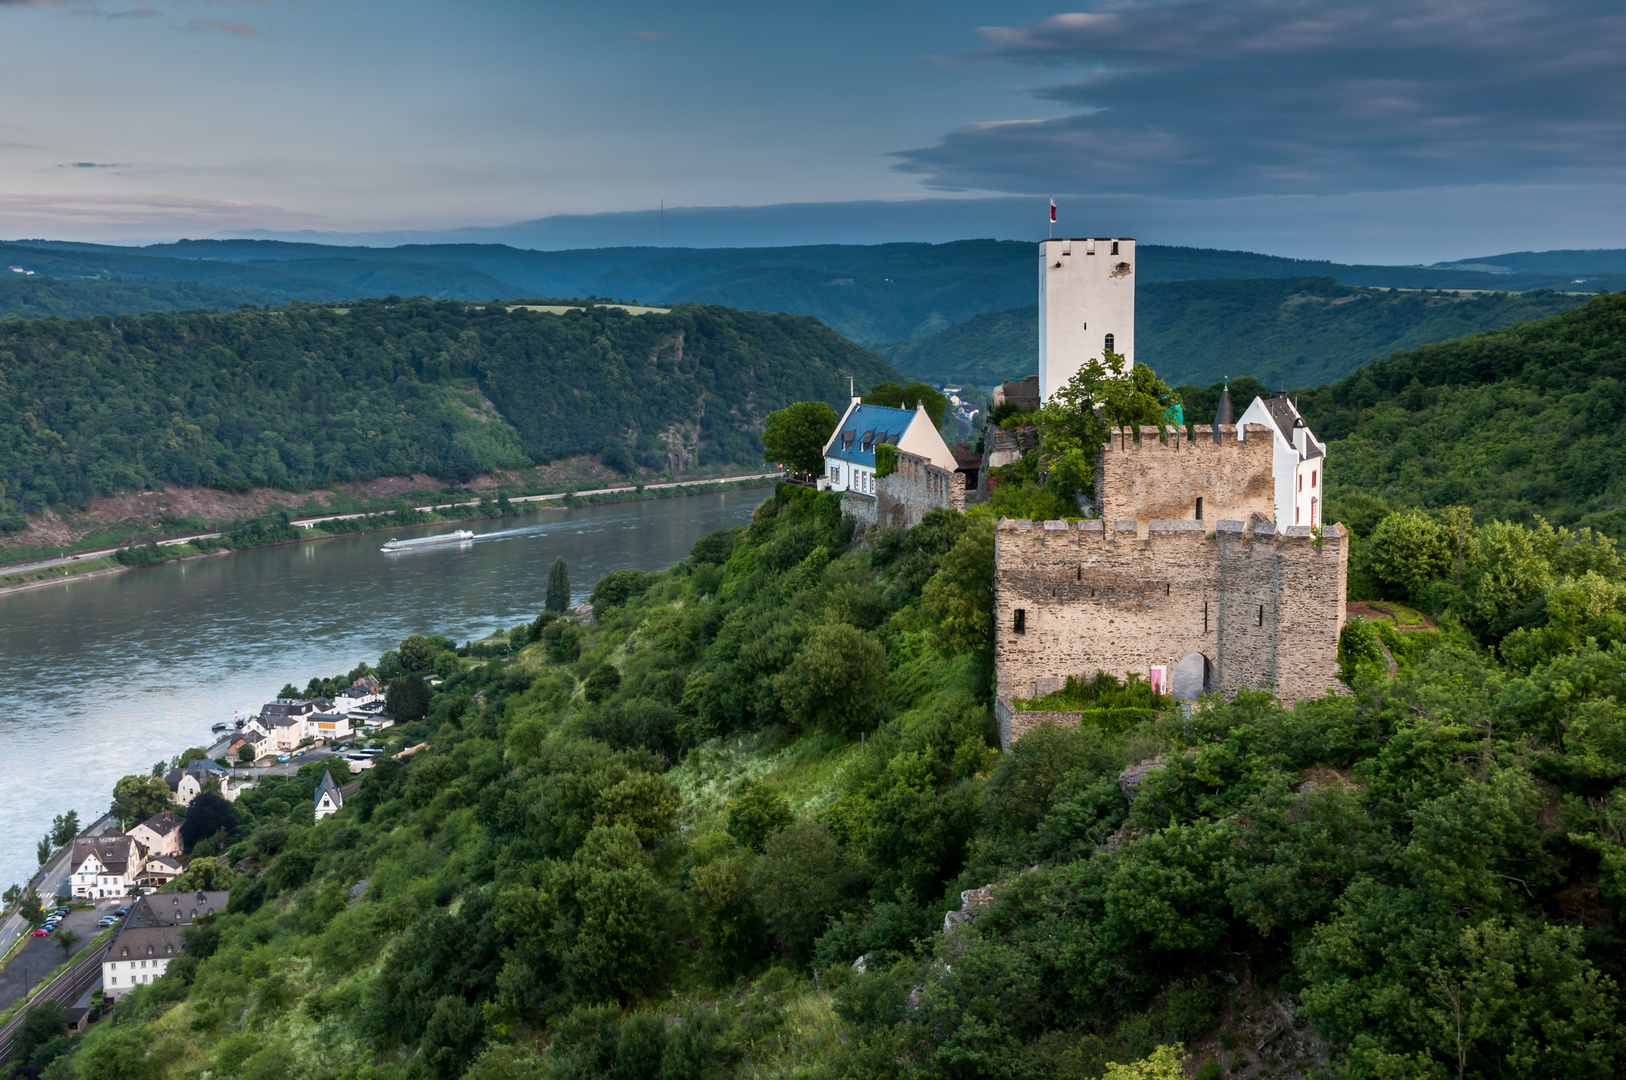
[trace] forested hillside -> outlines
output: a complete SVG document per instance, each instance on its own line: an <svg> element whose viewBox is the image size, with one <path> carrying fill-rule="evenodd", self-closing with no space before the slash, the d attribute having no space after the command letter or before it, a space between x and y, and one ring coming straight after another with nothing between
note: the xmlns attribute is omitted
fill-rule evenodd
<svg viewBox="0 0 1626 1080"><path fill-rule="evenodd" d="M1552 319L1400 352L1367 365L1335 383L1297 392L1298 405L1321 437L1331 440L1327 473L1329 506L1358 497L1380 497L1397 506L1469 506L1480 517L1524 521L1540 514L1557 523L1591 526L1626 539L1626 294L1610 294Z"/></svg>
<svg viewBox="0 0 1626 1080"><path fill-rule="evenodd" d="M658 303L702 302L748 309L814 315L852 340L871 347L927 335L978 314L1030 303L1034 298L1035 248L1025 241L966 240L942 244L818 245L776 248L663 249L654 247L535 251L494 244L415 244L386 249L256 240L189 240L138 248L42 241L0 244L4 263L62 279L185 282L213 288L249 290L247 301L262 304L396 294L475 300L529 296L595 296ZM1137 247L1137 280L1146 283L1197 280L1332 277L1345 286L1509 290L1626 288L1626 274L1606 269L1619 263L1619 252L1548 253L1534 258L1543 270L1500 274L1421 267L1355 266L1242 252L1146 244ZM96 305L63 314L128 314L112 282Z"/></svg>
<svg viewBox="0 0 1626 1080"><path fill-rule="evenodd" d="M810 318L691 306L640 316L597 306L560 315L455 301L391 300L338 306L295 305L281 309L91 319L0 322L0 516L38 512L55 503L79 506L95 494L166 482L241 490L253 485L292 487L419 472L459 481L496 468L594 453L620 472L761 461L757 431L766 412L799 399L845 402L849 375L862 387L897 377L892 368Z"/></svg>
<svg viewBox="0 0 1626 1080"><path fill-rule="evenodd" d="M1273 387L1302 386L1341 378L1357 366L1392 351L1548 317L1586 303L1584 296L1546 291L1530 293L1469 293L1394 291L1344 286L1329 277L1200 280L1143 284L1137 288L1136 357L1171 382L1207 383L1227 376L1250 375ZM881 349L881 353L909 376L984 385L1033 373L1037 355L1037 305L1026 306L981 314L931 335Z"/></svg>
<svg viewBox="0 0 1626 1080"><path fill-rule="evenodd" d="M191 839L192 870L174 888L230 887L229 911L189 930L184 954L82 1039L31 1042L18 1062L55 1080L299 1077L320 1080L804 1077L949 1080L1127 1077L1610 1078L1626 1067L1623 837L1626 589L1614 547L1587 535L1489 525L1468 530L1461 610L1497 618L1527 602L1504 587L1513 568L1549 602L1512 637L1478 619L1438 631L1356 623L1340 652L1352 690L1288 708L1255 691L1181 715L1142 692L1142 707L1091 710L1083 727L1043 727L1001 754L988 707L993 515L933 512L920 527L858 544L834 497L786 487L761 507L749 529L710 535L668 573L615 572L594 587L592 622L545 614L497 647L414 636L379 661L397 718L389 749L425 744L406 763L380 757L338 814L316 824L310 802L325 762L264 782L224 810L220 832ZM1448 524L1401 514L1377 525L1381 588L1404 598L1451 590L1448 564L1423 559ZM359 672L313 679L310 693L342 685ZM1128 697L1106 679L1080 692Z"/></svg>

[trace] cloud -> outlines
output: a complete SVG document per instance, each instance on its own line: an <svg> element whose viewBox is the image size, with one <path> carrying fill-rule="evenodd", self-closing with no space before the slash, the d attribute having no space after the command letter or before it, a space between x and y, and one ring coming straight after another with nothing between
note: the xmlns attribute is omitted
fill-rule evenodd
<svg viewBox="0 0 1626 1080"><path fill-rule="evenodd" d="M1626 8L1597 0L1576 0L1561 13L1533 0L1387 0L1343 5L1314 0L1115 0L1092 11L1064 14L1022 25L981 27L988 48L952 62L1009 65L1032 71L1044 82L1031 96L1066 109L1063 116L1017 123L964 125L933 146L899 152L896 167L937 190L1138 192L1181 196L1268 193L1332 193L1459 184L1613 182L1626 176L1626 80L1619 77L1619 57L1626 48Z"/></svg>
<svg viewBox="0 0 1626 1080"><path fill-rule="evenodd" d="M0 236L46 236L89 239L121 236L208 235L218 231L263 228L289 230L319 228L328 224L324 218L271 205L231 200L202 199L177 196L92 194L88 195L0 194Z"/></svg>
<svg viewBox="0 0 1626 1080"><path fill-rule="evenodd" d="M204 32L216 30L237 36L260 36L260 31L248 25L204 17L194 17L177 28L193 32Z"/></svg>
<svg viewBox="0 0 1626 1080"><path fill-rule="evenodd" d="M631 31L622 35L624 40L635 41L667 40L671 37L670 33L659 31Z"/></svg>

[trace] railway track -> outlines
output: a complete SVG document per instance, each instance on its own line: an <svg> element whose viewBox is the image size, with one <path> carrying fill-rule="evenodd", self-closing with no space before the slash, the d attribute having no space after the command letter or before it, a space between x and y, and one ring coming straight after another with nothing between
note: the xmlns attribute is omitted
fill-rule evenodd
<svg viewBox="0 0 1626 1080"><path fill-rule="evenodd" d="M74 960L73 964L35 994L32 1002L0 1030L0 1069L9 1064L15 1034L25 1020L31 1008L45 1001L55 1001L67 1007L101 980L101 963L111 945L109 942L96 948L85 950Z"/></svg>

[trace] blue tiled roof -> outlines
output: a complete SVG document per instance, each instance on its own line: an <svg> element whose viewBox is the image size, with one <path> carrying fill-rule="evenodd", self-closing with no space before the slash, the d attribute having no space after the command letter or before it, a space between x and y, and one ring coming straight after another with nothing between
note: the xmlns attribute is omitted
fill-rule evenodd
<svg viewBox="0 0 1626 1080"><path fill-rule="evenodd" d="M875 467L874 444L883 443L896 444L916 415L914 410L864 404L859 404L843 422L835 440L827 452L827 457L868 468ZM868 451L863 449L867 436L871 440Z"/></svg>

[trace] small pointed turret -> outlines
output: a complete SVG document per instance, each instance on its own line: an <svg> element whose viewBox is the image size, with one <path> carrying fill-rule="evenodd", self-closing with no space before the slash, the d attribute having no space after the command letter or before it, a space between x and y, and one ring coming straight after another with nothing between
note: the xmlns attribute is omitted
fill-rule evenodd
<svg viewBox="0 0 1626 1080"><path fill-rule="evenodd" d="M1221 442L1221 433L1220 429L1222 425L1233 425L1237 422L1227 383L1223 388L1212 430L1213 441L1217 444Z"/></svg>

